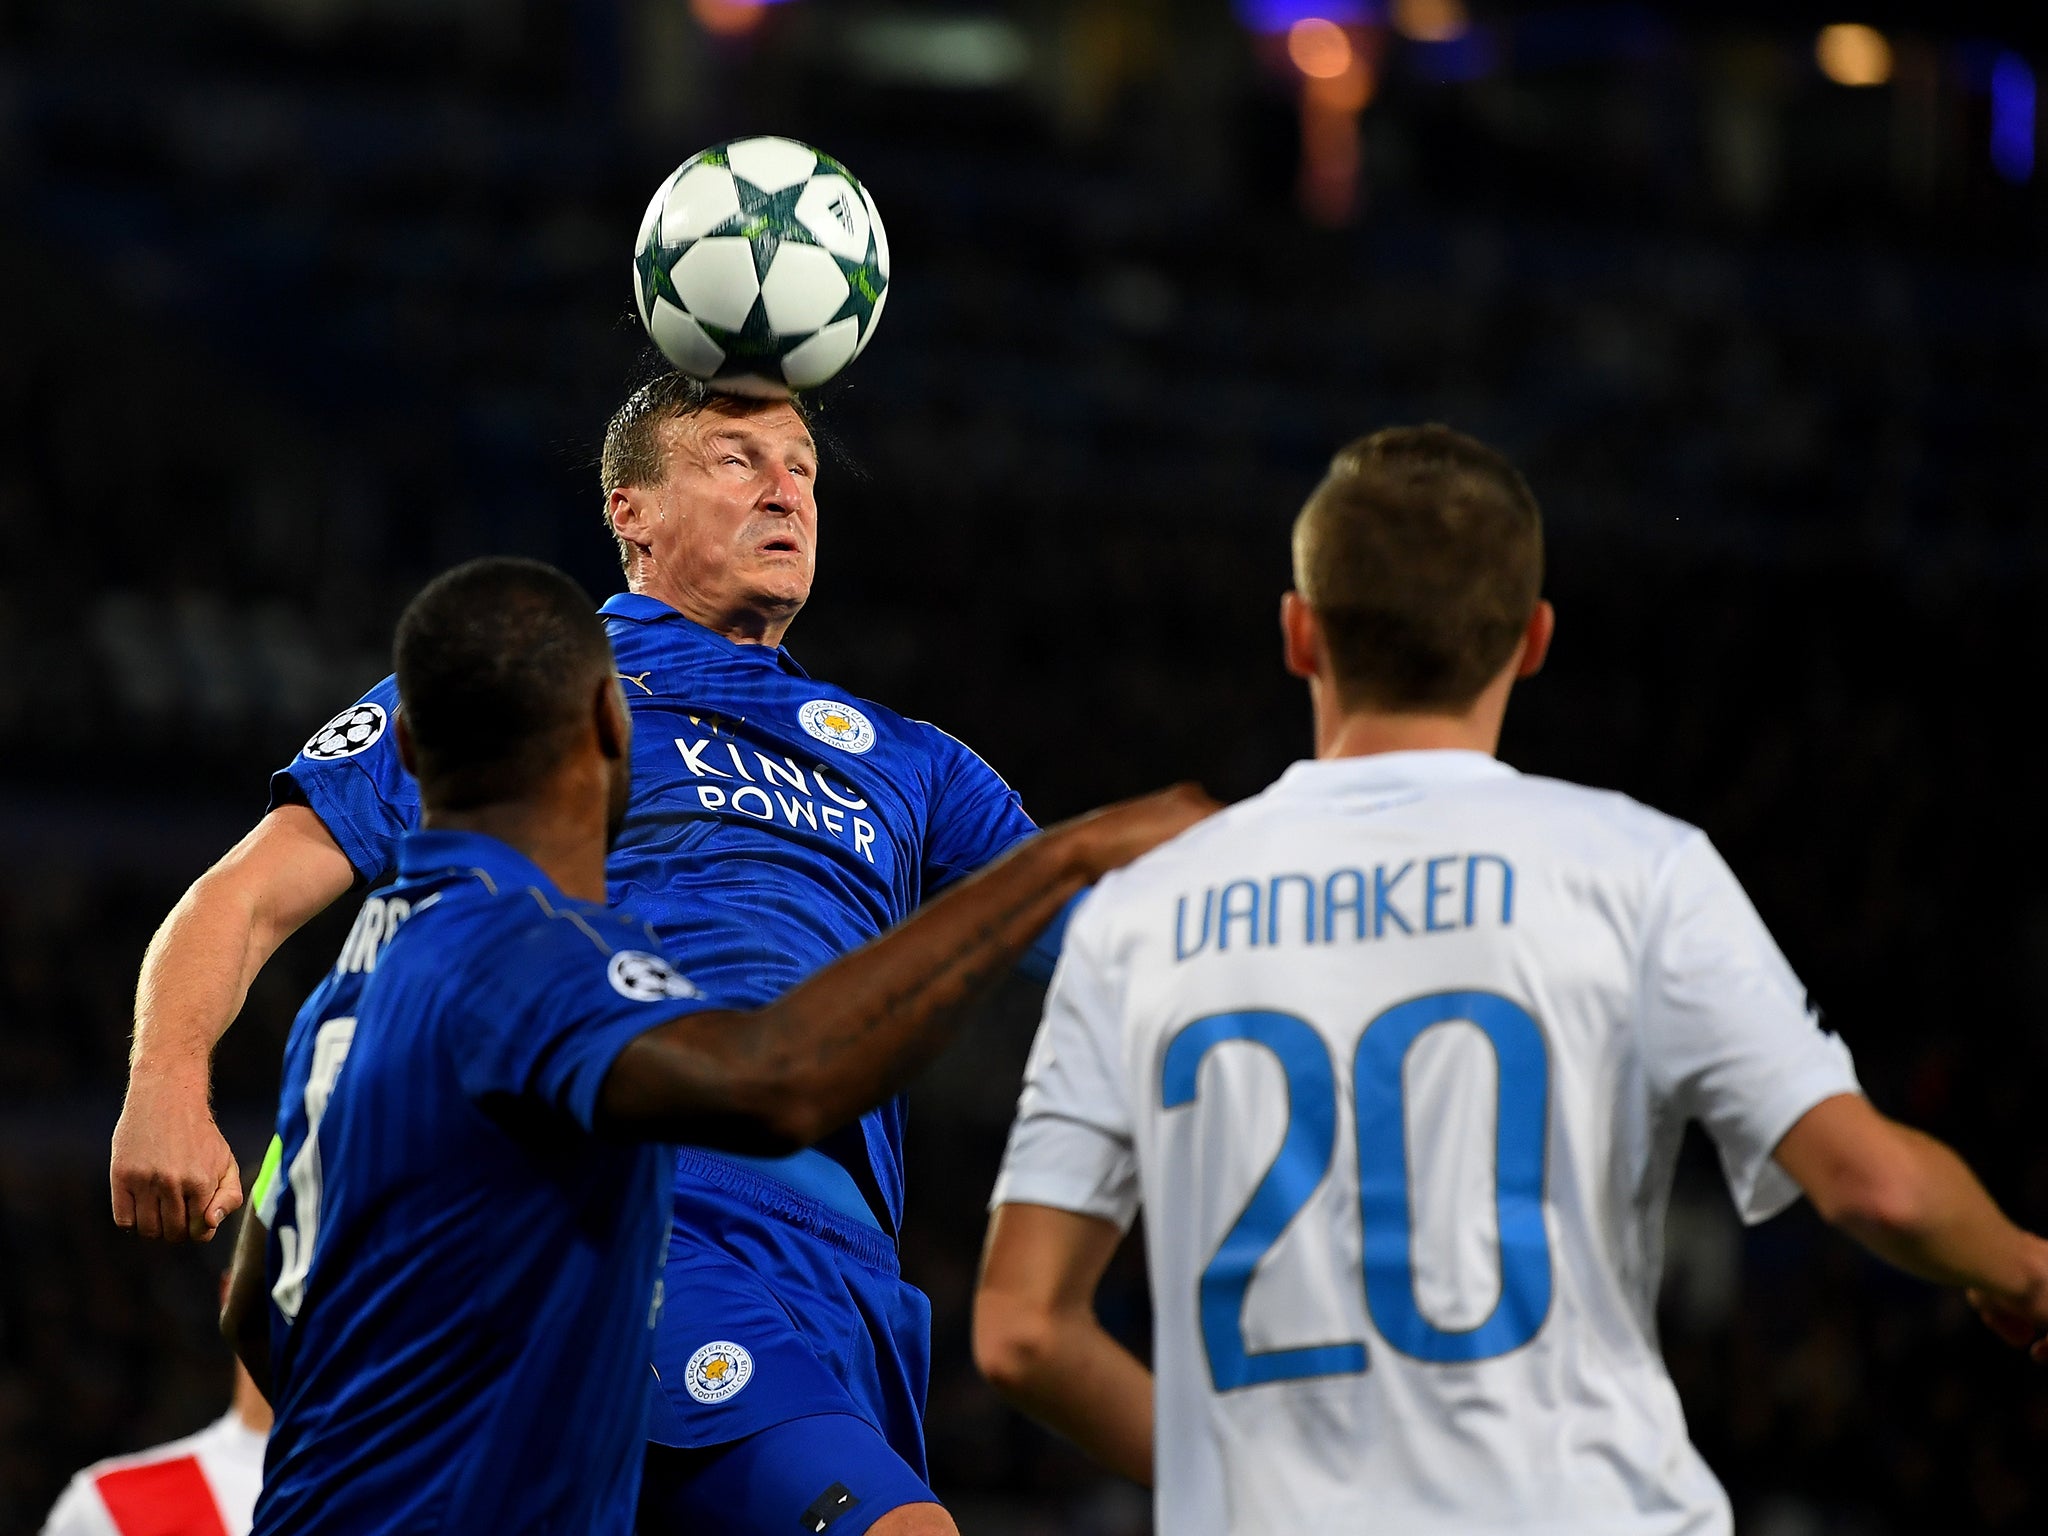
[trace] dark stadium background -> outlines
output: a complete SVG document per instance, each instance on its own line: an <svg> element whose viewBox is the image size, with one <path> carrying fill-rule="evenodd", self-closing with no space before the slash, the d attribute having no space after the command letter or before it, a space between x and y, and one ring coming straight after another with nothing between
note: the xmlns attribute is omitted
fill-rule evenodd
<svg viewBox="0 0 2048 1536"><path fill-rule="evenodd" d="M1351 221L1316 223L1298 200L1300 77L1245 18L1281 23L1319 7L1127 0L875 5L843 0L260 0L0 0L0 1532L31 1532L77 1465L198 1428L225 1404L227 1364L209 1315L223 1248L169 1250L121 1238L108 1221L105 1173L137 961L155 922L263 806L266 774L384 670L390 622L417 583L471 553L527 551L614 589L592 466L603 419L651 362L629 313L628 245L650 189L704 142L766 130L825 144L872 186L893 236L895 293L876 345L820 401L829 440L819 592L791 639L811 671L945 725L1005 772L1042 820L1182 775L1242 797L1307 748L1305 698L1278 667L1274 624L1289 517L1338 443L1381 424L1440 418L1511 451L1547 507L1559 645L1511 715L1505 754L1520 767L1616 786L1708 828L1845 1037L1877 1102L1954 1140L2020 1218L2048 1227L2048 921L2038 709L2048 588L2048 291L2033 79L2048 66L2048 28L1992 5L1471 5L1462 37L1420 43L1378 24L1353 35L1380 50ZM2048 1383L1980 1332L1958 1300L1887 1274L1801 1210L1744 1235L1698 1146L1674 1201L1665 1341L1694 1432L1754 1534L2041 1530L2048 1525ZM935 1479L970 1533L1143 1531L1148 1505L1000 1407L968 1365L965 1315L985 1199L1034 1015L1020 988L917 1091L906 1262L935 1301ZM272 964L217 1059L218 1108L249 1169L263 1146L284 1026L347 919L331 913ZM1844 20L1887 29L1891 82L1849 89L1822 76L1815 28ZM1114 1326L1143 1338L1142 1269L1122 1260L1103 1301ZM1330 5L1417 27L1461 8Z"/></svg>

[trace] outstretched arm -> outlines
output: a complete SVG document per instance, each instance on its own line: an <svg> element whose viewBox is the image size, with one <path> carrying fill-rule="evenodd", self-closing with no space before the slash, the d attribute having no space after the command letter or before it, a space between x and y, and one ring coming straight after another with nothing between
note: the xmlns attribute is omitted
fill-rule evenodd
<svg viewBox="0 0 2048 1536"><path fill-rule="evenodd" d="M2037 1362L2048 1365L2048 1241L2023 1231L2006 1218L1962 1159L1942 1142L1881 1115L1862 1095L1846 1094L1825 1099L1798 1120L1776 1149L1775 1159L1807 1193L1823 1217L1897 1267L1934 1282L1965 1288L1984 1321L2009 1344L2028 1350Z"/></svg>
<svg viewBox="0 0 2048 1536"><path fill-rule="evenodd" d="M1000 860L954 886L882 938L825 968L771 1005L748 1013L701 1012L653 1029L626 1045L604 1079L598 1124L618 1134L762 1152L785 1152L808 1144L898 1089L945 1044L975 1002L1001 978L1063 905L1085 886L1198 821L1217 807L1198 790L1183 786L1078 818L1020 843Z"/></svg>
<svg viewBox="0 0 2048 1536"><path fill-rule="evenodd" d="M1003 1203L993 1213L974 1306L973 1353L979 1371L1012 1404L1079 1447L1100 1464L1144 1486L1152 1486L1154 1466L1152 1372L1102 1328L1094 1312L1094 1293L1124 1234L1114 1223L1097 1217L1026 1203Z"/></svg>
<svg viewBox="0 0 2048 1536"><path fill-rule="evenodd" d="M272 811L183 895L150 942L139 977L128 1089L112 1145L110 1184L114 1221L153 1239L206 1241L242 1200L239 1172L209 1110L211 1052L240 1010L255 976L285 938L350 888L354 870L317 815L304 805L286 804Z"/></svg>

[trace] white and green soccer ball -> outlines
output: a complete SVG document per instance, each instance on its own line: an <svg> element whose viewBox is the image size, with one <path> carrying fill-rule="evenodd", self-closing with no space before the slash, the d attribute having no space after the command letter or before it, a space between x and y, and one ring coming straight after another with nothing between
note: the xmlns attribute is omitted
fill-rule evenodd
<svg viewBox="0 0 2048 1536"><path fill-rule="evenodd" d="M654 343L677 369L729 391L772 395L813 387L833 377L865 348L882 314L890 275L887 238L873 198L844 165L811 147L784 137L755 137L715 145L686 160L658 189L643 216L633 261L636 309Z"/></svg>

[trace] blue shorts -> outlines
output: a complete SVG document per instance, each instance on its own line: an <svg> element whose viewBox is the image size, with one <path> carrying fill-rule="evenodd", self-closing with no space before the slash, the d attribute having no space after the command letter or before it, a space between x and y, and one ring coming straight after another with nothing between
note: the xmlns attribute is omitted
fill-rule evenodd
<svg viewBox="0 0 2048 1536"><path fill-rule="evenodd" d="M885 1514L906 1505L938 1502L927 1484L908 1467L867 1421L845 1414L826 1414L786 1421L730 1445L691 1450L649 1446L635 1529L643 1536L691 1536L704 1531L790 1536L806 1530L817 1536L860 1536Z"/></svg>
<svg viewBox="0 0 2048 1536"><path fill-rule="evenodd" d="M728 1445L780 1425L836 1414L862 1420L922 1488L927 1475L922 1426L929 1371L930 1302L901 1276L894 1244L880 1232L745 1166L685 1149L677 1154L676 1199L652 1358L659 1387L649 1408L648 1439L658 1446L691 1449Z"/></svg>

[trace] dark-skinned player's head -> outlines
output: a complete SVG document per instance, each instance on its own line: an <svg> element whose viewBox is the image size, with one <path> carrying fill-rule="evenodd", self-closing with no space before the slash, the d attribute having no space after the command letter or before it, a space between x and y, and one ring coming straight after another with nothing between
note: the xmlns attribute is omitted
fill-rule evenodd
<svg viewBox="0 0 2048 1536"><path fill-rule="evenodd" d="M602 761L609 833L615 838L628 799L630 730L608 638L587 594L573 579L549 565L526 559L490 556L460 565L433 580L412 600L399 621L395 644L402 753L419 783L424 810L466 812L531 798L579 751L592 751Z"/></svg>
<svg viewBox="0 0 2048 1536"><path fill-rule="evenodd" d="M1540 509L1524 479L1504 457L1474 439L1439 425L1386 429L1341 449L1294 525L1294 583L1321 625L1337 697L1345 709L1453 715L1470 706L1513 658L1540 601L1544 562Z"/></svg>

